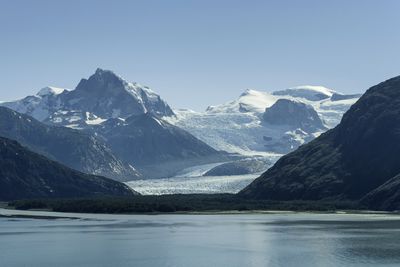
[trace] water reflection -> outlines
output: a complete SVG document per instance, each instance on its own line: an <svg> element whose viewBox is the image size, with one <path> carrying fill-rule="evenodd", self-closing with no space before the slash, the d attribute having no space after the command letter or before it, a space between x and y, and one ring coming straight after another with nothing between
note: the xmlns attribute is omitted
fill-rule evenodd
<svg viewBox="0 0 400 267"><path fill-rule="evenodd" d="M393 216L356 215L286 214L244 214L242 215L169 215L147 216L136 215L130 216L94 215L82 220L61 219L57 220L15 219L0 218L0 266L86 266L207 266L297 266L398 266L400 262L400 218Z"/></svg>

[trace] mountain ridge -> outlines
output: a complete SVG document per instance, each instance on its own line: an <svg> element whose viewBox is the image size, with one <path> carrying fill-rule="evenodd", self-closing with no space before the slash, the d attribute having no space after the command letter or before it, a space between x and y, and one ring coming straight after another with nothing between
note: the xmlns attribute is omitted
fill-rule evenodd
<svg viewBox="0 0 400 267"><path fill-rule="evenodd" d="M46 87L42 89L35 95L26 97L22 99L14 101L0 103L0 105L31 116L40 121L73 128L81 128L90 127L87 122L90 118L94 118L102 120L119 117L124 118L134 114L137 115L149 112L159 116L173 116L174 114L172 110L166 102L149 88L136 83L130 83L110 70L104 70L99 68L87 79L81 79L74 90L70 90L54 87Z"/></svg>
<svg viewBox="0 0 400 267"><path fill-rule="evenodd" d="M2 103L0 105L37 118L45 124L55 126L62 126L82 131L102 141L121 160L131 165L145 170L148 178L149 172L158 177L172 176L179 166L185 168L195 164L218 160L225 156L182 129L164 122L163 118L174 117L174 112L164 100L149 88L136 83L130 83L111 71L98 68L88 79L82 79L73 91L52 87L43 88L36 96L30 96L18 101ZM148 119L137 121L137 125L133 125L132 120L143 117ZM126 143L116 141L114 137L119 135ZM164 167L156 171L155 167L158 163ZM117 153L122 149L129 150L125 153ZM146 138L135 127L146 133ZM153 155L153 163L148 159ZM111 134L111 129L118 132ZM158 142L158 138L162 139L163 143ZM163 148L170 147L170 152ZM176 144L173 149L170 144ZM137 162L131 162L132 157ZM72 167L77 166L67 164Z"/></svg>
<svg viewBox="0 0 400 267"><path fill-rule="evenodd" d="M347 96L330 89L329 90L331 97L325 98L321 100L309 100L303 97L295 97L288 95L274 95L275 90L271 93L251 89L247 89L235 100L220 105L210 106L203 112L198 112L187 110L174 110L176 116L168 118L165 120L188 131L201 140L207 143L216 149L246 155L263 155L276 158L297 148L298 146L308 142L325 131L337 125L340 121L341 117L346 110L358 99L358 95ZM262 117L265 112L266 108L271 108L279 99L299 102L312 107L316 112L318 117L314 116L317 120L316 124L312 123L312 127L303 127L299 124L295 127L285 124L273 125L265 123ZM291 115L280 113L278 117L287 117ZM331 99L335 94L335 102ZM336 99L339 94L341 99ZM322 126L318 121L322 121Z"/></svg>
<svg viewBox="0 0 400 267"><path fill-rule="evenodd" d="M0 136L6 137L17 141L26 146L31 150L76 170L86 173L104 176L121 181L125 181L137 179L140 175L133 167L117 158L109 148L96 137L87 133L65 127L46 125L27 115L18 113L5 107L0 107Z"/></svg>
<svg viewBox="0 0 400 267"><path fill-rule="evenodd" d="M345 113L339 125L323 134L314 140L283 157L271 168L240 192L241 196L252 198L279 200L322 200L326 199L359 200L371 193L365 202L380 193L387 192L390 186L397 186L397 181L385 185L381 190L377 190L382 186L400 173L400 119L400 75L372 87ZM379 207L379 202L374 204Z"/></svg>
<svg viewBox="0 0 400 267"><path fill-rule="evenodd" d="M43 156L26 149L17 142L0 136L0 199L6 201L18 199L45 198L70 198L85 197L108 196L131 196L137 193L124 184L99 176L89 175L73 170Z"/></svg>

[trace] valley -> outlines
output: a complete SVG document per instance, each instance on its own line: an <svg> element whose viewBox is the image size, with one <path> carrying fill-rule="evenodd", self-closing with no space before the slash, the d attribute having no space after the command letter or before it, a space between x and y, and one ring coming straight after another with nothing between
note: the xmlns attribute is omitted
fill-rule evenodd
<svg viewBox="0 0 400 267"><path fill-rule="evenodd" d="M237 99L227 103L209 107L203 112L173 109L156 93L148 87L134 82L129 82L111 71L98 68L88 79L82 79L74 90L65 89L49 86L42 89L36 94L16 101L2 103L0 113L6 121L1 121L0 126L4 136L13 138L35 151L80 171L103 176L123 182L131 181L131 185L145 186L144 180L161 178L160 184L170 184L185 183L185 179L174 178L188 168L209 164L229 162L225 167L226 176L240 174L251 175L242 178L247 182L251 176L255 177L274 163L281 156L312 140L323 132L339 123L342 114L358 99L359 95L344 95L322 86L302 86L270 92L271 93L248 89ZM236 185L219 192L236 192L242 184L240 177L231 177L231 179L214 178L215 183L219 183L223 188L230 179ZM242 160L251 160L255 157L263 158L264 163L259 162L257 167L246 168ZM209 182L199 176L199 183L204 180L203 189L187 191L194 192L207 190ZM291 109L296 109L295 113L298 117L289 120L293 115ZM274 122L266 117L273 111ZM286 101L286 106L282 108L281 101ZM188 183L196 183L192 177ZM222 165L217 172L222 172ZM237 171L226 171L230 168Z"/></svg>
<svg viewBox="0 0 400 267"><path fill-rule="evenodd" d="M254 201L278 201L278 206L297 205L305 201L311 205L328 207L350 202L350 207L395 210L398 204L398 169L395 156L398 147L389 143L395 144L398 137L397 130L398 76L371 88L360 98L359 94L345 95L321 86L301 86L269 92L265 92L248 89L235 100L216 106L210 106L203 112L173 109L158 95L148 87L126 81L112 71L97 69L95 73L87 79L82 79L74 91L50 87L40 90L36 96L31 96L12 102L2 102L0 110L0 134L10 138L14 138L29 149L84 173L103 176L126 183L118 185L132 189L131 194L138 193L151 196L187 194L189 198L199 194L238 194L239 198L233 198L228 201L247 203ZM28 194L30 199L48 195L55 190L49 181L37 187L38 192ZM222 197L208 207L220 209L226 197ZM143 205L153 205L149 199L143 198ZM364 176L364 182L361 187L357 182ZM364 140L369 146L368 150L360 140ZM371 162L366 169L362 162ZM105 191L98 196L106 196L110 193ZM375 166L376 161L381 162L382 166ZM368 172L375 173L377 178L372 177ZM82 198L87 196L83 193L78 193ZM12 199L11 195L7 195L6 200ZM393 127L388 121L395 122Z"/></svg>

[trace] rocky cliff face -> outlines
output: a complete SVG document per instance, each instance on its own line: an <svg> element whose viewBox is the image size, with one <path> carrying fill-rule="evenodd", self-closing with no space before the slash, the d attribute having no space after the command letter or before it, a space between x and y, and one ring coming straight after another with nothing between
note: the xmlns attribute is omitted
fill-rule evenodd
<svg viewBox="0 0 400 267"><path fill-rule="evenodd" d="M68 104L67 110L80 110L91 113L100 118L106 119L111 118L125 118L133 115L137 115L147 113L151 113L160 116L169 116L173 115L173 111L160 97L147 87L134 83L129 83L111 71L99 69L88 79L82 79L75 90L62 95L63 102Z"/></svg>
<svg viewBox="0 0 400 267"><path fill-rule="evenodd" d="M296 101L285 99L279 99L270 107L266 109L263 115L264 122L273 125L286 125L294 129L300 128L306 132L311 132L320 131L326 129L314 108L310 105Z"/></svg>
<svg viewBox="0 0 400 267"><path fill-rule="evenodd" d="M126 118L132 115L137 115L146 113L150 113L159 116L170 116L174 115L173 111L163 99L149 88L138 84L128 82L111 71L107 70L97 69L95 73L87 79L82 79L74 90L68 90L52 87L47 87L40 90L38 94L34 96L29 96L21 100L0 104L3 106L8 107L18 112L29 115L40 121L52 124L74 128L82 128L89 127L94 124L97 124L110 118Z"/></svg>

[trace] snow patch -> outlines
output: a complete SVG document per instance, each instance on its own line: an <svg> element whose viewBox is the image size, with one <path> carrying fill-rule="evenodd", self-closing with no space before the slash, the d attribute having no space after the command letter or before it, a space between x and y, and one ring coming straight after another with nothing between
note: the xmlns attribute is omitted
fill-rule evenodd
<svg viewBox="0 0 400 267"><path fill-rule="evenodd" d="M338 92L331 89L321 86L304 85L302 86L293 87L283 90L275 91L271 94L278 96L282 96L285 95L295 97L304 98L308 100L314 101L318 101L324 99L332 97L333 94Z"/></svg>
<svg viewBox="0 0 400 267"><path fill-rule="evenodd" d="M62 93L67 89L55 87L49 86L41 89L37 94L39 96L43 97L51 95L57 95Z"/></svg>
<svg viewBox="0 0 400 267"><path fill-rule="evenodd" d="M302 103L313 107L327 128L332 128L340 122L342 116L358 98L334 101L329 98L325 99L326 96L332 95L336 91L320 86L299 86L291 89L304 93L302 90L311 91L312 95L322 94L322 100L308 99L302 94L296 97L291 95L275 95L268 93L249 89L244 92L237 100L221 105L209 107L205 112L197 112L186 109L173 110L176 116L172 117L164 117L163 119L173 124L186 130L199 139L210 145L215 149L245 155L262 155L266 156L273 155L278 158L288 147L292 150L320 135L322 131L317 129L315 132L304 132L304 129L294 129L287 126L268 125L263 122L262 115L267 107L271 106L279 99L286 99Z"/></svg>
<svg viewBox="0 0 400 267"><path fill-rule="evenodd" d="M158 125L163 126L162 122L157 118L156 117L152 117L153 120L157 122Z"/></svg>
<svg viewBox="0 0 400 267"><path fill-rule="evenodd" d="M243 112L255 112L260 113L264 112L266 108L272 106L276 102L278 98L266 92L264 92L248 89L243 93L242 93L238 99L221 105L215 106L209 106L205 112L212 113L218 113Z"/></svg>
<svg viewBox="0 0 400 267"><path fill-rule="evenodd" d="M99 117L98 118L90 120L86 120L85 123L89 125L97 125L102 123L107 120L105 119L103 119Z"/></svg>

